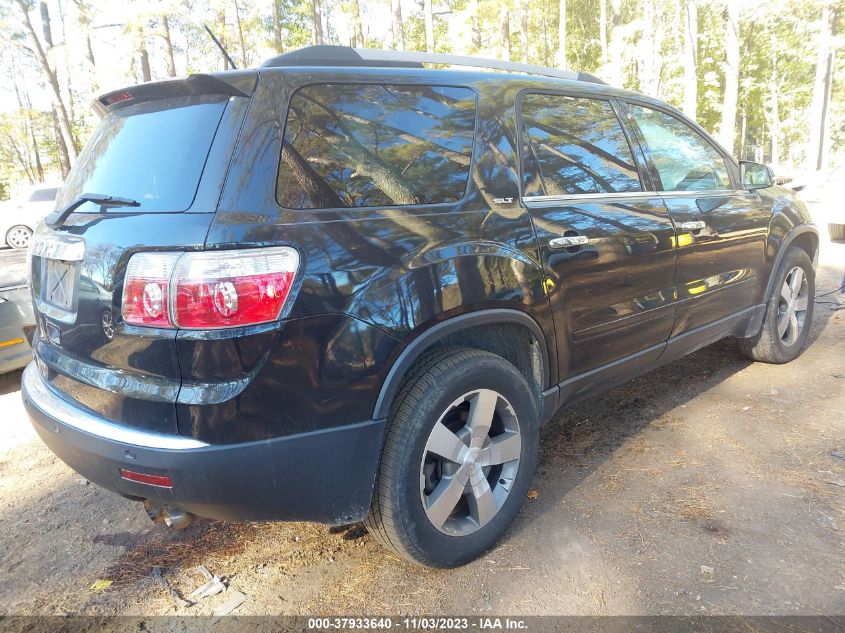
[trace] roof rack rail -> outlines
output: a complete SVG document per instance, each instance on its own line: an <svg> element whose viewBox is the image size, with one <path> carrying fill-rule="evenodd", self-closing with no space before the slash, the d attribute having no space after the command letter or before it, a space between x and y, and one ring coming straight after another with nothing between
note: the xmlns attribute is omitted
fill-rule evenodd
<svg viewBox="0 0 845 633"><path fill-rule="evenodd" d="M499 60L447 54L410 51L398 51L358 48L330 45L315 45L301 48L294 51L271 58L264 62L261 67L329 66L344 67L411 67L422 68L424 64L438 64L503 70L592 83L605 84L601 79L589 73L567 71L535 65Z"/></svg>

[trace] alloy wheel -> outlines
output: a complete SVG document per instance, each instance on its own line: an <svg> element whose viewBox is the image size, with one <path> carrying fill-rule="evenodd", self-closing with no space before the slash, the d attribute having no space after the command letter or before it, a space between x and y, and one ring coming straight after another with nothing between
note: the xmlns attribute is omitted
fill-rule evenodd
<svg viewBox="0 0 845 633"><path fill-rule="evenodd" d="M802 268L797 266L789 271L782 286L779 300L777 324L778 335L784 345L791 346L797 341L804 327L809 300L807 279Z"/></svg>
<svg viewBox="0 0 845 633"><path fill-rule="evenodd" d="M442 532L454 536L465 536L483 527L496 515L509 495L518 471L522 444L519 422L512 406L501 394L489 389L477 389L456 399L439 418L427 439L420 470L420 493L426 514L432 525Z"/></svg>

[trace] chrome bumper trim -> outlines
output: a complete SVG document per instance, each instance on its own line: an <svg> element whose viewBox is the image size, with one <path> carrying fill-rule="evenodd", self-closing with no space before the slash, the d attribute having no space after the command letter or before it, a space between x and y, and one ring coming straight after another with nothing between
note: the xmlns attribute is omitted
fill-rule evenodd
<svg viewBox="0 0 845 633"><path fill-rule="evenodd" d="M44 381L35 363L31 362L23 372L22 383L22 397L47 416L78 430L104 439L140 447L171 450L181 450L201 448L209 445L196 439L178 436L150 433L119 425L74 406L56 394Z"/></svg>

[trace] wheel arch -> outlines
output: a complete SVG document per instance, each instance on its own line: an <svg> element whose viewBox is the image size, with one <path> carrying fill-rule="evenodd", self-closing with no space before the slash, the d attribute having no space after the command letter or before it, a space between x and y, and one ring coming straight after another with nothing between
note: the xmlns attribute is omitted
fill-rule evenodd
<svg viewBox="0 0 845 633"><path fill-rule="evenodd" d="M381 388L375 405L373 419L386 418L392 402L407 372L423 354L436 347L453 346L481 349L501 356L514 365L534 389L541 418L545 420L553 414L557 404L557 388L549 389L550 375L550 363L548 343L539 324L529 315L519 310L506 308L493 308L466 313L448 319L430 327L410 341L393 363Z"/></svg>
<svg viewBox="0 0 845 633"><path fill-rule="evenodd" d="M818 266L819 248L820 239L818 230L813 224L803 223L794 226L785 234L777 251L771 267L764 297L769 297L772 291L772 287L775 282L775 277L782 260L790 246L798 246L807 252L813 262L814 269Z"/></svg>

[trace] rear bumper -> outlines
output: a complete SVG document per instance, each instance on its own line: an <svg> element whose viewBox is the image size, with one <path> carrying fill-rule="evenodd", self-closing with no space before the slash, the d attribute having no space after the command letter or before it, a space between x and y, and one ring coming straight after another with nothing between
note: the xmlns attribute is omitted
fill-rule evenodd
<svg viewBox="0 0 845 633"><path fill-rule="evenodd" d="M114 424L77 406L57 393L44 382L35 364L31 363L23 373L22 396L28 413L39 436L57 456L88 480L128 497L149 499L180 507L199 516L225 520L303 520L334 524L354 522L365 518L369 508L385 424L384 420L376 420L315 432L239 444L209 445L190 438L141 432ZM162 488L125 480L120 475L121 468L148 474L169 476L173 482L173 488Z"/></svg>

